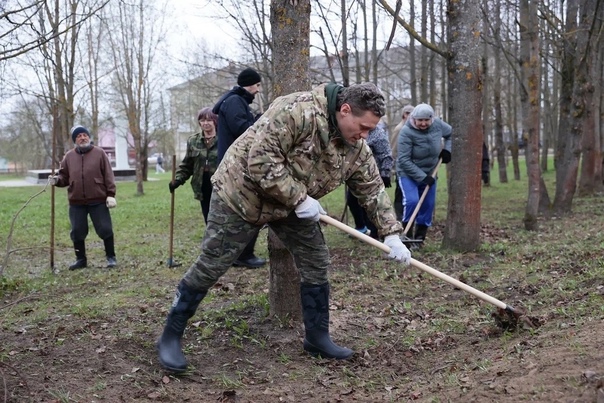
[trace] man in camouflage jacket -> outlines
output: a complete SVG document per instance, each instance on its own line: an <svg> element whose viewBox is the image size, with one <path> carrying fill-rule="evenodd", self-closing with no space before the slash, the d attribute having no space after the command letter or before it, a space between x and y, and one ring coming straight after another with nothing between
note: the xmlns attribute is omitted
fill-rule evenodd
<svg viewBox="0 0 604 403"><path fill-rule="evenodd" d="M311 354L328 358L349 359L354 351L332 343L329 333L329 286L327 275L330 258L319 223L320 215L325 213L317 200L345 183L364 206L391 250L388 257L409 265L411 255L400 239L402 225L397 221L373 156L365 141L370 130L374 129L385 112L383 96L374 84L359 84L344 88L335 83L316 87L313 91L295 93L277 98L259 120L232 144L212 179L214 186L207 227L202 244L202 253L181 280L162 335L157 344L160 364L167 369L177 372L185 372L187 365L180 343L186 324L208 291L227 270L247 243L264 224L268 224L291 252L301 276L301 297L305 330L304 349Z"/></svg>

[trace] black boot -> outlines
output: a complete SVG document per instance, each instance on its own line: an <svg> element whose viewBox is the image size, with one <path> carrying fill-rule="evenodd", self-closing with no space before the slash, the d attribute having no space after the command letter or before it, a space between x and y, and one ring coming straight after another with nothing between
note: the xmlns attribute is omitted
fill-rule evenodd
<svg viewBox="0 0 604 403"><path fill-rule="evenodd" d="M157 343L157 347L160 364L166 369L177 373L186 371L187 367L187 362L182 351L181 343L181 339L183 335L189 318L193 316L199 304L207 294L207 290L193 290L182 281L179 285L169 314L166 321L165 327L161 336Z"/></svg>
<svg viewBox="0 0 604 403"><path fill-rule="evenodd" d="M322 285L303 284L301 286L301 300L303 312L303 318L305 329L304 350L315 356L320 356L324 358L348 359L353 355L353 351L347 348L338 346L332 342L329 333L329 282Z"/></svg>
<svg viewBox="0 0 604 403"><path fill-rule="evenodd" d="M255 245L257 240L258 234L256 234L248 243L238 258L232 265L236 267L259 268L266 264L266 260L262 258L257 257L254 253Z"/></svg>
<svg viewBox="0 0 604 403"><path fill-rule="evenodd" d="M428 226L417 224L415 230L415 239L417 239L422 241L421 244L425 240L428 229Z"/></svg>
<svg viewBox="0 0 604 403"><path fill-rule="evenodd" d="M114 241L114 237L112 234L111 236L103 240L104 244L107 262L107 266L108 268L112 268L116 266L117 262L115 254Z"/></svg>
<svg viewBox="0 0 604 403"><path fill-rule="evenodd" d="M413 239L413 224L409 229L409 231L405 235L407 239ZM404 222L402 223L403 227L403 231L406 227L407 229L408 222Z"/></svg>
<svg viewBox="0 0 604 403"><path fill-rule="evenodd" d="M87 261L85 247L85 241L74 241L74 248L76 257L76 261L69 266L69 270L75 270L85 268L87 267Z"/></svg>

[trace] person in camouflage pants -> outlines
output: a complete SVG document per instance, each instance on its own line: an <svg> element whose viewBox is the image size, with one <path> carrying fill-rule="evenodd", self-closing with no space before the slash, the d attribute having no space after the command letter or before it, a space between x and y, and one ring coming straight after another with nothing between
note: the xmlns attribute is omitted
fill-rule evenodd
<svg viewBox="0 0 604 403"><path fill-rule="evenodd" d="M326 213L317 200L345 183L357 197L391 250L388 257L408 265L412 256L401 241L402 225L397 220L373 156L365 141L370 130L374 129L385 112L384 98L374 84L358 84L345 88L334 83L319 86L311 91L294 93L277 98L259 120L231 145L212 179L214 187L211 200L207 228L202 241L202 252L181 280L162 334L157 344L160 365L173 372L186 372L187 362L182 351L181 340L187 323L208 291L228 269L244 247L265 224L272 228L292 254L301 276L301 297L305 330L304 349L312 355L338 359L349 359L354 351L334 344L329 333L329 285L327 274L330 257L319 223L320 215Z"/></svg>

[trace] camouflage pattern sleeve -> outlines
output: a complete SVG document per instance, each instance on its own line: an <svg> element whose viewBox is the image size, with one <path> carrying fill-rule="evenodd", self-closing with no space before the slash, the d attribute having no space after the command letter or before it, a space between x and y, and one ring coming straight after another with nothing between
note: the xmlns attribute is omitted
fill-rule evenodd
<svg viewBox="0 0 604 403"><path fill-rule="evenodd" d="M192 176L194 172L195 156L194 156L196 148L195 146L197 134L196 135L190 136L187 141L187 146L185 155L183 159L179 165L177 170L175 174L175 179L184 184Z"/></svg>
<svg viewBox="0 0 604 403"><path fill-rule="evenodd" d="M314 133L316 129L315 115L324 113L315 107L303 94L302 95L293 102L286 98L278 98L256 123L251 130L255 132L250 134L254 139L250 147L247 163L251 179L260 187L261 191L285 206L292 209L306 198L307 190L307 184L304 180L312 170L318 145Z"/></svg>

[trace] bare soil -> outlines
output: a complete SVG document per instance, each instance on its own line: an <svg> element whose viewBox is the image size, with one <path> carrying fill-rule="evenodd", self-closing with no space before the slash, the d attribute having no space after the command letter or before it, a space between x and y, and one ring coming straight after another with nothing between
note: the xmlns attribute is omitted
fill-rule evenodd
<svg viewBox="0 0 604 403"><path fill-rule="evenodd" d="M174 281L166 282L167 267L159 267L132 276L153 291L161 283L163 291L145 294L133 289L134 297L116 311L96 313L95 318L82 320L75 300L72 311L55 311L53 301L68 301L80 290L70 282L71 272L61 272L54 288L25 296L17 292L9 293L0 302L3 312L19 310L22 320L8 326L0 318L0 401L15 402L376 402L388 401L449 402L604 402L603 312L581 312L581 301L602 298L602 277L581 285L572 298L554 296L543 303L538 298L539 288L510 276L500 278L488 272L490 263L503 258L492 253L445 256L428 247L413 256L511 304L530 305L532 314L543 324L537 329L520 328L509 333L497 328L490 314L495 308L413 268L386 275L380 254L359 242L358 248L332 248L332 336L336 342L355 349L354 359L342 362L308 357L302 350L302 329L270 321L260 303L239 303L247 297L266 293L267 268L256 270L230 269L191 322L185 337L185 350L192 368L185 376L174 376L162 370L158 364L154 344L162 328L172 296ZM90 298L102 298L112 291L108 284L89 284ZM496 242L511 238L504 232L486 228L485 236ZM47 315L41 316L28 306L45 299ZM224 311L220 319L207 313L220 308ZM441 240L437 228L428 244ZM577 321L570 319L567 308L577 312ZM550 265L543 270L562 273ZM576 257L575 271L581 264L581 257ZM126 261L119 270L130 270Z"/></svg>

